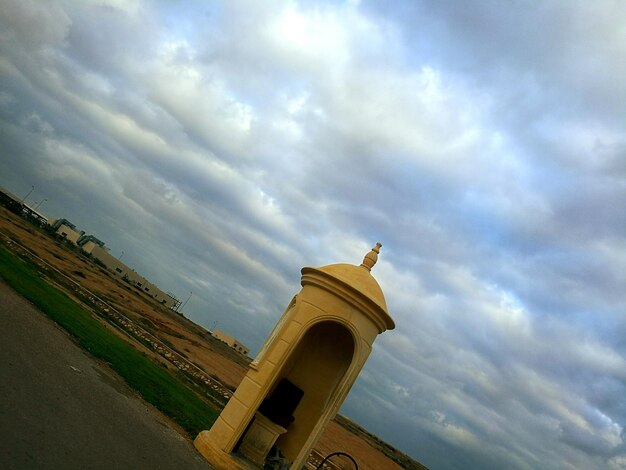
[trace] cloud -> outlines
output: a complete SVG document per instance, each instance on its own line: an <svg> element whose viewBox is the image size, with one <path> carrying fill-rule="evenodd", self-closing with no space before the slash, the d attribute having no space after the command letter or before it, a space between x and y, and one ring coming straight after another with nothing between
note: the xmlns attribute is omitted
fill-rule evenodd
<svg viewBox="0 0 626 470"><path fill-rule="evenodd" d="M621 2L606 0L592 6L584 2L555 2L530 8L524 2L505 6L449 2L353 2L311 5L297 2L227 2L208 5L131 2L6 2L0 14L0 184L19 195L36 185L32 199L47 198L46 214L66 217L103 240L141 273L184 299L192 291L187 315L209 328L215 322L256 350L299 287L299 268L341 262L357 263L377 240L385 246L375 270L398 328L381 336L342 410L432 468L623 468L626 379L623 287L626 268L624 160L623 101L624 49Z"/></svg>

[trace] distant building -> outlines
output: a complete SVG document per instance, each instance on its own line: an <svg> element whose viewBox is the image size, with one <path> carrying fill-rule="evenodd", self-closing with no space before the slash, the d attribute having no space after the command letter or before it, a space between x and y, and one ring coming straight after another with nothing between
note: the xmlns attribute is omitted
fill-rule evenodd
<svg viewBox="0 0 626 470"><path fill-rule="evenodd" d="M36 210L25 204L23 204L22 214L38 222L40 226L44 226L49 222L46 216Z"/></svg>
<svg viewBox="0 0 626 470"><path fill-rule="evenodd" d="M81 249L87 253L92 253L93 249L97 246L104 249L104 242L92 235L83 235L77 240L77 245L81 247Z"/></svg>
<svg viewBox="0 0 626 470"><path fill-rule="evenodd" d="M15 213L24 217L29 218L37 222L42 226L46 225L48 222L47 218L42 214L29 206L16 196L14 195L4 188L0 188L0 204Z"/></svg>
<svg viewBox="0 0 626 470"><path fill-rule="evenodd" d="M84 247L90 243L91 255L102 263L114 274L120 277L130 284L138 288L161 304L171 309L175 309L181 302L172 295L161 290L155 285L142 276L119 260L110 254L104 245L98 245L95 241L95 236L84 243Z"/></svg>
<svg viewBox="0 0 626 470"><path fill-rule="evenodd" d="M223 342L233 349L244 355L248 355L250 349L238 341L232 336L219 330L211 331L211 335L217 339Z"/></svg>
<svg viewBox="0 0 626 470"><path fill-rule="evenodd" d="M50 220L49 223L55 233L79 246L81 250L91 255L105 266L109 270L113 273L139 289L145 294L151 297L159 303L171 309L175 309L180 305L180 301L172 294L163 292L158 287L136 272L118 259L111 255L104 242L93 235L86 235L84 231L80 231L76 230L76 226L68 220L63 218L54 220Z"/></svg>
<svg viewBox="0 0 626 470"><path fill-rule="evenodd" d="M54 220L51 224L52 228L57 234L71 242L77 245L78 239L84 235L84 231L77 231L76 226L66 219L62 218Z"/></svg>
<svg viewBox="0 0 626 470"><path fill-rule="evenodd" d="M21 200L10 192L4 188L0 188L0 204L16 214L20 215L24 206Z"/></svg>

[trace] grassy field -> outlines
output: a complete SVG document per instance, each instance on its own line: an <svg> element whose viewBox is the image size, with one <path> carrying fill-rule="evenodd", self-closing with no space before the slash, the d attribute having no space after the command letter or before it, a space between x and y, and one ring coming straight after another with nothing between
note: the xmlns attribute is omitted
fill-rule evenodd
<svg viewBox="0 0 626 470"><path fill-rule="evenodd" d="M201 399L182 382L111 332L90 314L67 296L47 283L38 273L38 268L27 261L18 258L0 245L0 275L13 289L26 298L74 337L79 344L97 358L106 362L133 388L138 391L143 398L174 420L192 437L202 430L210 427L217 417L218 413Z"/></svg>

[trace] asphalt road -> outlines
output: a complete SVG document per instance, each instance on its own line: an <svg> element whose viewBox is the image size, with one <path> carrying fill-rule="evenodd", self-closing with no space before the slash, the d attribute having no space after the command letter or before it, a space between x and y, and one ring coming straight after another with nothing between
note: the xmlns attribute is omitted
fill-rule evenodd
<svg viewBox="0 0 626 470"><path fill-rule="evenodd" d="M0 281L0 469L210 469L209 465L195 450L192 444L171 427L165 418L138 398L109 368L97 362L75 345L66 333L28 302Z"/></svg>

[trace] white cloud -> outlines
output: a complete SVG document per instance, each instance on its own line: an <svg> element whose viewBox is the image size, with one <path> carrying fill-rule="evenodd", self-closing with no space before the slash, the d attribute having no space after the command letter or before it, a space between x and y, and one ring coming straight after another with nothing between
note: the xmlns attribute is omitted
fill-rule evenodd
<svg viewBox="0 0 626 470"><path fill-rule="evenodd" d="M536 9L488 7L450 2L325 4L238 2L210 5L127 2L56 3L8 2L0 13L0 140L0 183L17 194L34 183L49 200L46 207L104 238L117 251L123 249L141 271L179 293L195 292L189 315L206 325L216 320L255 349L298 287L300 266L345 262L358 263L377 240L385 245L373 275L379 279L398 329L381 336L346 405L354 417L435 468L537 468L623 468L624 407L623 280L626 265L623 216L625 135L622 126L624 44L619 1L592 5L582 2L555 2Z"/></svg>

